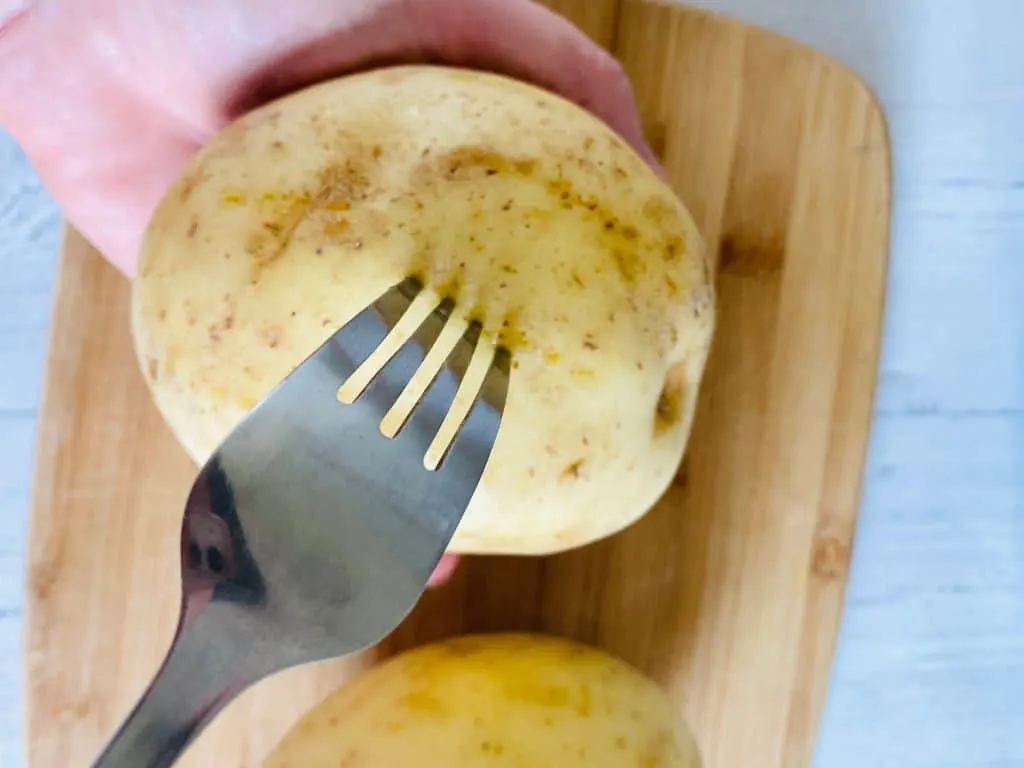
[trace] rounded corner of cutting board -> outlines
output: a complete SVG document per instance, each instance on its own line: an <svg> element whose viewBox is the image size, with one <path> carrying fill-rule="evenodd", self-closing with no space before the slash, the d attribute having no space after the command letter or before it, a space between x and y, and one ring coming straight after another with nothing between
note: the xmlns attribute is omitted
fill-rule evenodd
<svg viewBox="0 0 1024 768"><path fill-rule="evenodd" d="M627 531L585 548L549 558L470 558L449 586L431 593L375 653L387 655L407 647L468 631L545 631L602 646L649 674L672 694L697 734L707 767L808 765L827 686L851 554L878 362L888 243L889 149L881 107L851 71L799 43L703 11L642 0L560 0L551 3L621 55L674 186L695 214L718 264L720 317L689 448L676 480L656 507ZM28 564L27 703L29 765L50 768L88 764L155 670L172 632L177 610L177 525L194 468L162 422L137 371L128 328L129 284L69 229L58 280L44 403L41 410ZM223 713L183 760L182 765L255 764L301 713L371 659L371 655L284 672L246 692Z"/></svg>

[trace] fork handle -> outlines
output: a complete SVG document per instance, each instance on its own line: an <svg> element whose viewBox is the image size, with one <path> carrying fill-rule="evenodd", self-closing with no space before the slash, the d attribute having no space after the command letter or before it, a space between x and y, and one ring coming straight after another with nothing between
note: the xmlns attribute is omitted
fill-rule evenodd
<svg viewBox="0 0 1024 768"><path fill-rule="evenodd" d="M186 627L176 638L160 669L132 711L109 742L94 764L94 768L166 768L172 765L206 726L247 684L241 670L241 658L229 643L211 642L208 628L203 632L196 622Z"/></svg>

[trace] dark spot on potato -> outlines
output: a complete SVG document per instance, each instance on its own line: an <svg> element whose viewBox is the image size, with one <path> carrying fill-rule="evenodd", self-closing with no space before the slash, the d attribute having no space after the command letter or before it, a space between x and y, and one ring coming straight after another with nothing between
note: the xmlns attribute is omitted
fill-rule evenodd
<svg viewBox="0 0 1024 768"><path fill-rule="evenodd" d="M682 238L677 236L670 239L668 243L665 245L664 256L665 261L670 262L675 262L684 254L684 244Z"/></svg>
<svg viewBox="0 0 1024 768"><path fill-rule="evenodd" d="M481 744L480 748L483 753L498 756L502 755L504 752L504 746L499 742L493 742L484 740Z"/></svg>
<svg viewBox="0 0 1024 768"><path fill-rule="evenodd" d="M453 149L428 162L422 163L414 172L414 179L419 185L432 186L442 181L464 181L495 176L499 174L513 174L528 177L534 174L538 164L538 159L525 157L511 157L495 150L483 146L473 145L465 145Z"/></svg>
<svg viewBox="0 0 1024 768"><path fill-rule="evenodd" d="M283 332L281 328L277 326L273 326L264 330L261 335L262 340L269 348L273 349L278 347L283 336Z"/></svg>
<svg viewBox="0 0 1024 768"><path fill-rule="evenodd" d="M253 261L253 269L252 282L257 282L261 271L278 259L286 250L296 229L309 213L313 203L309 195L304 193L289 193L271 196L266 194L261 202L263 208L264 218L261 229L251 233L246 242L246 250Z"/></svg>
<svg viewBox="0 0 1024 768"><path fill-rule="evenodd" d="M198 216L193 216L190 223L189 227L187 231L187 238L194 238L198 231L199 225Z"/></svg>
<svg viewBox="0 0 1024 768"><path fill-rule="evenodd" d="M672 220L676 217L677 213L676 209L667 201L660 197L654 197L647 200L644 204L642 211L645 218L652 223L659 224Z"/></svg>
<svg viewBox="0 0 1024 768"><path fill-rule="evenodd" d="M205 172L201 169L197 168L186 173L181 180L179 198L181 202L187 201L199 184L205 180Z"/></svg>
<svg viewBox="0 0 1024 768"><path fill-rule="evenodd" d="M669 370L661 392L657 401L654 423L654 431L655 437L659 437L677 425L681 419L685 393L685 371L682 364L677 364Z"/></svg>
<svg viewBox="0 0 1024 768"><path fill-rule="evenodd" d="M612 257L619 273L625 283L630 284L635 283L640 274L644 270L644 265L642 260L635 251L623 248L614 248L612 251Z"/></svg>
<svg viewBox="0 0 1024 768"><path fill-rule="evenodd" d="M598 349L598 345L595 338L594 338L593 334L588 333L584 338L583 345L585 349L593 351Z"/></svg>

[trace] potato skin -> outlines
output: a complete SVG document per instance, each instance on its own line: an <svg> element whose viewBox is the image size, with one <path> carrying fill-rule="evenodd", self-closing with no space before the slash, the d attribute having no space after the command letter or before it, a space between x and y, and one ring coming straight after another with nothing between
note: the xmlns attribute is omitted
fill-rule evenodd
<svg viewBox="0 0 1024 768"><path fill-rule="evenodd" d="M536 635L493 635L464 637L409 651L365 672L305 715L288 733L263 764L265 768L391 768L396 765L423 768L551 768L700 768L700 759L692 735L666 695L654 683L630 667L603 652L561 639Z"/></svg>
<svg viewBox="0 0 1024 768"><path fill-rule="evenodd" d="M623 529L647 511L670 483L686 445L714 321L714 296L703 241L683 205L642 159L604 124L577 106L535 87L494 75L428 65L375 70L320 84L260 108L227 128L198 154L164 198L149 225L133 290L133 332L140 365L158 406L181 443L201 463L255 403L330 334L391 285L411 274L484 326L485 337L513 353L513 371L504 422L485 476L449 548L458 553L542 554L575 548Z"/></svg>

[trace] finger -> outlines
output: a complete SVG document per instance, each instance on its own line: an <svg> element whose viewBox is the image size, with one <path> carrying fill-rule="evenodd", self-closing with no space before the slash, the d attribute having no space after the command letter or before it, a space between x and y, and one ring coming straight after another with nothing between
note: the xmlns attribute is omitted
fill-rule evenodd
<svg viewBox="0 0 1024 768"><path fill-rule="evenodd" d="M428 581L428 587L438 587L448 582L454 574L458 566L460 559L458 555L447 554L444 555Z"/></svg>
<svg viewBox="0 0 1024 768"><path fill-rule="evenodd" d="M120 270L130 275L133 271L144 226L158 201L198 146L168 129L167 120L125 91L120 80L103 59L65 22L62 15L55 13L25 14L3 32L0 68L0 121L23 147L48 191L56 198L69 220Z"/></svg>

